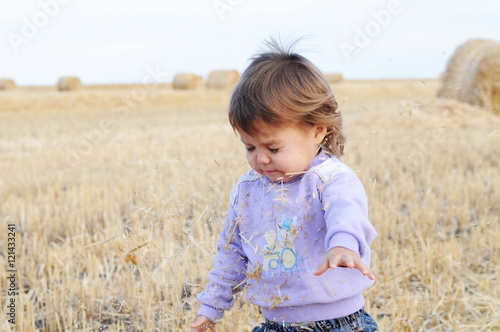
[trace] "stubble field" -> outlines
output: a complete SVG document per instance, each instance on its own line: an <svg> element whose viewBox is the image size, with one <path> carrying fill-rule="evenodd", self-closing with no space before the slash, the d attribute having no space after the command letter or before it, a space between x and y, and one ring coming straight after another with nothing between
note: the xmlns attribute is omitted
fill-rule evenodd
<svg viewBox="0 0 500 332"><path fill-rule="evenodd" d="M0 92L0 248L1 330L36 331L186 331L199 307L195 297L205 286L226 212L229 194L240 175L248 169L241 143L228 124L226 112L229 91L174 91L169 85L131 86L91 86L79 91L61 93L52 88L21 88ZM345 81L333 86L337 99L344 102L342 109L348 141L342 160L353 168L365 186L370 204L370 218L379 234L372 247L375 285L366 292L366 308L376 319L382 331L500 331L500 143L500 116L456 101L435 98L440 83L436 80L391 80L383 81ZM235 306L218 326L219 331L248 331L262 319L258 309L247 304L239 294ZM8 309L7 228L10 223L16 226L16 325L8 323Z"/></svg>

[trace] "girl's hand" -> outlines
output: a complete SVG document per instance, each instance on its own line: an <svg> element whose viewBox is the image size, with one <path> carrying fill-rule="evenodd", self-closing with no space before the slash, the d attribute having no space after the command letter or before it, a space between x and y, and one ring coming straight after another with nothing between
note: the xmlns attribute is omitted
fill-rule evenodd
<svg viewBox="0 0 500 332"><path fill-rule="evenodd" d="M333 247L327 254L325 258L316 271L312 272L318 276L322 274L330 268L333 269L339 267L356 268L362 272L362 274L368 276L372 280L376 279L374 275L368 267L363 262L358 254L348 249L341 247Z"/></svg>
<svg viewBox="0 0 500 332"><path fill-rule="evenodd" d="M190 332L215 332L215 324L206 317L199 315L195 320L190 326Z"/></svg>

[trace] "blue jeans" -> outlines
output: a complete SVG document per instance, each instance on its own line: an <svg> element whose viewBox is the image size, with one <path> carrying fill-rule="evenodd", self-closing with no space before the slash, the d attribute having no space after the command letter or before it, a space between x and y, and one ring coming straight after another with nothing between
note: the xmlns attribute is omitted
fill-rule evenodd
<svg viewBox="0 0 500 332"><path fill-rule="evenodd" d="M358 311L350 315L334 319L314 322L297 324L287 323L281 323L273 322L268 320L260 326L254 328L251 332L300 332L304 331L327 332L327 331L334 332L346 332L351 331L368 332L379 331L375 321L363 308Z"/></svg>

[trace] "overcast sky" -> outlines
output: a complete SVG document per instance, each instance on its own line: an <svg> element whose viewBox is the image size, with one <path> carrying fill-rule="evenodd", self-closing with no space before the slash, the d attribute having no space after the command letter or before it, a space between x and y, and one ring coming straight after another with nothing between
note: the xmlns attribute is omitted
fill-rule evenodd
<svg viewBox="0 0 500 332"><path fill-rule="evenodd" d="M339 72L349 79L410 78L430 78L439 76L456 47L470 38L485 38L500 41L500 0L354 0L350 1L262 0L191 0L177 1L143 0L139 1L117 0L0 0L0 78L13 78L18 85L53 85L61 75L76 75L85 83L124 83L141 82L151 69L157 71L163 82L169 82L176 72L192 72L206 77L209 71L216 69L235 69L242 71L248 64L248 58L261 47L263 40L270 36L280 36L284 39L310 36L302 45L303 54L325 72Z"/></svg>

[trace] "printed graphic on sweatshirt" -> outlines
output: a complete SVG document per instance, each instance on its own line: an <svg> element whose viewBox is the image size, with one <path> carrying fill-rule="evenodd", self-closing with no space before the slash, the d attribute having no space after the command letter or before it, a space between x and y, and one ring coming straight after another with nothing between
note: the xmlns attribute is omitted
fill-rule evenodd
<svg viewBox="0 0 500 332"><path fill-rule="evenodd" d="M297 221L297 217L295 216L292 218L283 218L282 222L277 225L276 230L270 230L266 232L264 236L267 243L263 252L264 258L262 269L262 273L264 277L269 277L280 276L286 274L300 273L312 270L307 261L307 257L303 257L297 254L294 243L295 239L298 234Z"/></svg>

